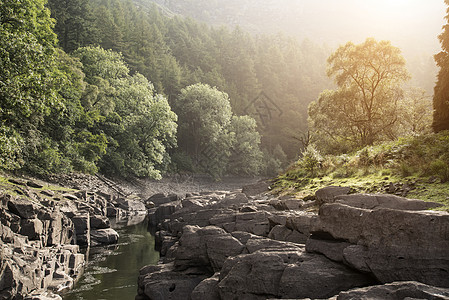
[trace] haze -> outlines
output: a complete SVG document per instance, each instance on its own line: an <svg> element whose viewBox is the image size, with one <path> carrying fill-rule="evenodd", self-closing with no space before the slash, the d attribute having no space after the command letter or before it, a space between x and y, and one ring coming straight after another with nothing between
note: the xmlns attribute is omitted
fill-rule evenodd
<svg viewBox="0 0 449 300"><path fill-rule="evenodd" d="M444 22L445 9L444 0L320 0L305 0L299 1L289 0L300 9L298 16L295 21L302 30L301 34L312 39L317 38L331 46L350 40L360 42L369 36L378 39L384 39L391 40L393 44L399 46L404 52L420 50L424 53L434 53L439 52L440 47L437 36L441 33Z"/></svg>

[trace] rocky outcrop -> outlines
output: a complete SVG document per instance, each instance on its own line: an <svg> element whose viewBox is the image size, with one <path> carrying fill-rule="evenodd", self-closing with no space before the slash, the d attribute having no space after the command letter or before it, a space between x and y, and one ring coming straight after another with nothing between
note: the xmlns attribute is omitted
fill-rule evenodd
<svg viewBox="0 0 449 300"><path fill-rule="evenodd" d="M307 243L307 250L320 253L361 271L371 273L381 282L385 283L397 281L417 281L431 285L445 287L449 287L449 242L449 214L445 212L417 210L419 211L395 209L390 207L405 208L436 207L431 203L416 203L416 199L407 204L407 199L390 198L382 196L354 195L347 202L327 204L322 206L319 213L318 221L312 230L312 238ZM365 206L374 207L373 209L360 208L347 205L354 203Z"/></svg>
<svg viewBox="0 0 449 300"><path fill-rule="evenodd" d="M7 184L3 184L0 193L0 244L1 248L0 277L0 299L62 299L53 293L70 288L82 273L85 262L84 254L79 253L79 247L85 247L117 243L119 234L111 228L107 215L108 207L114 207L124 215L147 213L144 204L134 199L130 200L117 198L101 192L94 192L70 190L70 192L59 187L52 190L48 185L29 180L10 179Z"/></svg>
<svg viewBox="0 0 449 300"><path fill-rule="evenodd" d="M206 289L210 295L220 295L219 299L232 299L246 297L253 299L265 299L269 297L313 297L314 295L331 296L343 290L358 286L364 286L372 282L370 277L352 270L340 264L331 261L320 255L306 253L304 247L297 244L272 240L245 232L236 231L231 234L220 228L213 226L201 227L188 225L184 227L182 236L170 255L174 258L168 267L163 267L156 272L151 268L142 269L139 281L141 297L145 296L151 299L157 299L157 291L170 290L171 286L185 286L185 280L192 284L192 275L208 277L198 288L189 286L194 297L204 294L203 290ZM159 275L162 269L165 279L162 285ZM172 299L184 299L189 293L177 298L172 295ZM208 278L215 273L217 277ZM299 284L300 277L304 281Z"/></svg>
<svg viewBox="0 0 449 300"><path fill-rule="evenodd" d="M14 233L6 226L1 223L0 227L2 235L0 242L2 259L0 263L0 299L22 299L22 297L33 294L37 295L48 289L59 291L72 287L76 279L81 275L84 265L84 255L79 253L79 249L77 245L68 245L56 244L44 247L40 241L30 241L27 237Z"/></svg>
<svg viewBox="0 0 449 300"><path fill-rule="evenodd" d="M449 299L449 289L432 287L418 282L408 281L410 282L396 282L383 285L379 285L356 289L339 293L337 299L340 300L377 299L387 300L406 299L431 299L438 300Z"/></svg>
<svg viewBox="0 0 449 300"><path fill-rule="evenodd" d="M142 268L139 279L139 296L135 299L159 299L158 291L174 291L177 286L185 293L182 297L175 293L163 294L171 299L301 299L307 298L352 299L376 299L431 298L435 295L444 299L448 287L449 261L449 213L427 210L437 208L440 204L388 195L351 194L352 190L346 187L331 187L319 190L314 197L307 199L297 199L293 197L274 197L267 194L257 195L257 187L246 188L246 192L196 194L161 205L158 213L156 234L163 258L161 266ZM314 204L319 208L319 214L309 211ZM260 183L260 190L266 192Z"/></svg>

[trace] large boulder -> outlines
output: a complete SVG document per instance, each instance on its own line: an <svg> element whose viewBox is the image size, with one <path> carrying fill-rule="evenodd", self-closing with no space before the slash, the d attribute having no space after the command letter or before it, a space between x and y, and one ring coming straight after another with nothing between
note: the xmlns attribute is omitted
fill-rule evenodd
<svg viewBox="0 0 449 300"><path fill-rule="evenodd" d="M411 281L407 282L396 282L388 284L355 289L339 293L337 300L376 299L388 300L405 299L431 299L438 300L449 299L449 289L435 287L416 282Z"/></svg>
<svg viewBox="0 0 449 300"><path fill-rule="evenodd" d="M420 210L425 210L437 208L443 206L441 203L432 202L428 202L420 200L403 198L395 195L381 194L352 194L350 195L340 195L335 197L335 202L343 204L354 207L369 209L383 208L387 208L401 210L411 210L415 211Z"/></svg>
<svg viewBox="0 0 449 300"><path fill-rule="evenodd" d="M118 242L119 235L114 229L110 228L105 228L107 229L99 229L91 230L90 233L91 246L103 245L114 244Z"/></svg>
<svg viewBox="0 0 449 300"><path fill-rule="evenodd" d="M215 275L209 278L205 279L195 287L195 288L191 294L191 300L221 300L218 287L219 279L219 273L216 273Z"/></svg>
<svg viewBox="0 0 449 300"><path fill-rule="evenodd" d="M343 248L343 260L353 267L358 267L362 271L370 271L380 282L385 283L396 281L417 281L436 286L449 287L449 250L449 216L448 212L428 211L407 211L384 208L380 208L372 210L348 206L338 203L322 205L319 214L319 221L313 229L314 236L319 237L325 235L327 239L333 239L347 242L357 247Z"/></svg>
<svg viewBox="0 0 449 300"><path fill-rule="evenodd" d="M32 219L36 217L37 211L36 204L32 203L30 200L19 198L10 198L7 205L10 212L19 216L22 218L27 219Z"/></svg>
<svg viewBox="0 0 449 300"><path fill-rule="evenodd" d="M326 298L348 289L367 285L372 282L369 276L363 275L344 266L331 261L320 255L307 254L303 249L287 247L282 249L261 250L253 253L230 258L226 261L220 274L220 281L218 286L221 299L252 299L285 298L299 299L306 298Z"/></svg>
<svg viewBox="0 0 449 300"><path fill-rule="evenodd" d="M350 193L351 189L348 187L333 186L329 186L329 187L322 188L316 191L315 195L317 203L321 206L322 205L326 203L331 203L335 202L335 197L342 195L346 195Z"/></svg>
<svg viewBox="0 0 449 300"><path fill-rule="evenodd" d="M146 213L147 211L145 204L140 201L136 200L126 199L119 199L119 207L124 210L131 214Z"/></svg>
<svg viewBox="0 0 449 300"><path fill-rule="evenodd" d="M141 269L138 284L138 294L141 299L168 300L181 300L188 299L188 297L199 283L208 277L208 276L202 274L198 275L189 273L188 271L184 272L175 272L172 264L163 264L165 265L152 266L148 266Z"/></svg>
<svg viewBox="0 0 449 300"><path fill-rule="evenodd" d="M74 225L76 236L76 241L78 245L83 246L89 246L90 244L90 218L89 213L84 213L86 214L79 214L72 217L71 219Z"/></svg>
<svg viewBox="0 0 449 300"><path fill-rule="evenodd" d="M177 270L185 270L192 267L201 268L205 269L205 273L216 272L220 270L224 263L227 257L241 254L245 248L243 244L231 235L220 228L212 226L201 228L197 226L185 226L183 229L183 234L179 242L179 244L175 254L175 266Z"/></svg>
<svg viewBox="0 0 449 300"><path fill-rule="evenodd" d="M270 188L270 182L266 181L259 181L259 182L252 184L243 186L242 191L247 197L255 196L259 195L263 193L269 192Z"/></svg>

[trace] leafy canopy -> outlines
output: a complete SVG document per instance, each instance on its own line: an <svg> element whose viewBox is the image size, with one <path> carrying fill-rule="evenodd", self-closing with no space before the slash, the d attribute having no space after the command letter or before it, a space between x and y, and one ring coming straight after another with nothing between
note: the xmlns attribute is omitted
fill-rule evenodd
<svg viewBox="0 0 449 300"><path fill-rule="evenodd" d="M398 121L398 105L403 96L401 84L410 78L405 66L405 61L401 54L399 49L391 45L389 41L377 41L369 37L364 43L356 45L350 42L338 48L328 59L328 76L333 76L337 85L336 90L322 92L317 101L313 102L309 107L310 126L315 130L329 139L333 143L345 143L353 147L362 147L394 136L394 127Z"/></svg>

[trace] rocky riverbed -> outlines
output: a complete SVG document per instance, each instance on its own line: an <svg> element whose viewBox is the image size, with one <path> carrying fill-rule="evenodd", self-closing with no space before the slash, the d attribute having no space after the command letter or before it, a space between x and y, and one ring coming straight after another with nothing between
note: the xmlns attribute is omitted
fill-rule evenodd
<svg viewBox="0 0 449 300"><path fill-rule="evenodd" d="M99 190L82 190L52 185L35 179L31 180L3 177L0 193L0 238L1 252L0 275L0 299L62 299L56 294L73 287L74 283L82 273L85 262L85 256L80 252L80 248L86 248L101 245L117 243L118 233L110 227L109 217L125 217L130 215L147 213L147 207L137 198L120 196L116 193L109 193Z"/></svg>
<svg viewBox="0 0 449 300"><path fill-rule="evenodd" d="M449 213L431 209L439 208L440 204L387 195L349 194L352 189L343 187L330 187L319 190L314 197L303 199L271 196L268 192L269 183L260 182L232 192L207 192L187 194L185 198L157 194L146 200L156 205L150 213L150 224L156 228L156 242L162 257L160 264L141 268L138 280L138 300L153 299L356 299L449 299Z"/></svg>
<svg viewBox="0 0 449 300"><path fill-rule="evenodd" d="M269 182L262 181L239 188L246 180L232 178L229 182L215 183L202 179L198 181L178 180L163 182L159 186L151 182L118 185L106 179L80 176L57 181L63 185L53 185L34 179L4 177L0 182L0 237L1 253L0 276L0 299L61 299L58 293L71 288L83 271L86 259L79 249L117 242L118 235L110 226L108 218L121 218L133 214L149 214L150 229L155 232L156 246L161 254L160 264L143 267L140 272L136 299L407 299L449 299L449 213L435 210L440 204L387 195L352 194L349 187L327 187L304 199L274 196L269 191ZM207 192L208 183L214 192Z"/></svg>

